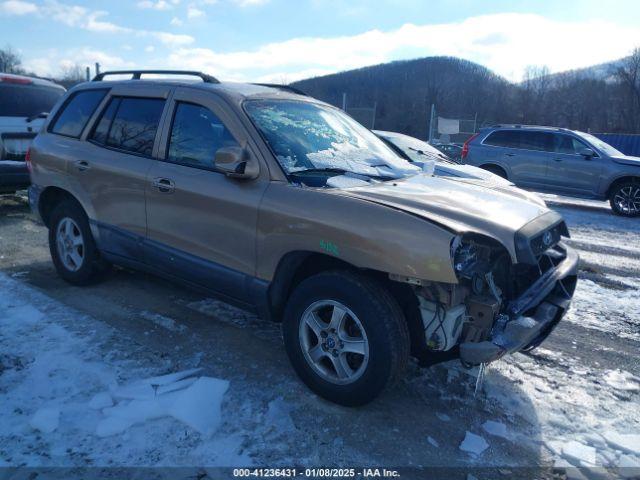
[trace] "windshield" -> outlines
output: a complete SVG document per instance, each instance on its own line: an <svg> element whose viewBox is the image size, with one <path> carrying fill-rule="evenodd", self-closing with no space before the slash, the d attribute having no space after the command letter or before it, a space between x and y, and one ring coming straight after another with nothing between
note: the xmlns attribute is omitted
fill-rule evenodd
<svg viewBox="0 0 640 480"><path fill-rule="evenodd" d="M383 138L392 143L406 154L413 162L424 162L427 158L438 162L451 163L455 163L444 154L426 142L420 140L406 135L384 135Z"/></svg>
<svg viewBox="0 0 640 480"><path fill-rule="evenodd" d="M594 146L599 150L609 156L623 156L624 154L602 140L590 134L582 132L578 132L580 136L586 140Z"/></svg>
<svg viewBox="0 0 640 480"><path fill-rule="evenodd" d="M418 173L420 169L398 156L371 132L340 110L308 102L281 100L253 100L245 103L245 110L263 135L285 172L290 175L305 171L330 170L351 172L374 177L397 178Z"/></svg>
<svg viewBox="0 0 640 480"><path fill-rule="evenodd" d="M43 112L49 112L60 97L65 93L63 89L41 86L0 83L0 117L30 117Z"/></svg>

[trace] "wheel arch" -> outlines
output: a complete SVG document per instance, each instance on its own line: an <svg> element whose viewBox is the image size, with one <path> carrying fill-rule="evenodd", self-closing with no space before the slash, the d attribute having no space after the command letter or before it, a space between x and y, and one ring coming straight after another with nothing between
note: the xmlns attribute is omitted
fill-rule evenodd
<svg viewBox="0 0 640 480"><path fill-rule="evenodd" d="M403 313L409 329L412 354L417 355L424 342L421 342L423 329L418 300L410 285L391 280L387 273L375 270L360 268L345 261L329 255L311 251L292 251L282 257L277 267L268 291L269 315L272 320L280 321L287 301L296 286L305 279L325 271L334 270L346 270L359 273L373 279L386 288L398 303Z"/></svg>
<svg viewBox="0 0 640 480"><path fill-rule="evenodd" d="M499 164L491 162L487 162L480 165L479 164L479 168L489 171L503 177L503 178L508 179L509 179L509 175L507 169L503 166ZM502 172L505 174L503 175L499 175L501 174L496 172Z"/></svg>
<svg viewBox="0 0 640 480"><path fill-rule="evenodd" d="M49 227L50 217L52 212L57 205L64 201L71 201L77 204L86 214L86 210L75 196L67 190L54 186L48 186L40 194L38 200L38 212L42 220L47 227Z"/></svg>
<svg viewBox="0 0 640 480"><path fill-rule="evenodd" d="M623 183L630 182L640 183L640 175L625 175L615 179L611 181L606 191L605 196L608 200L615 188L619 185Z"/></svg>

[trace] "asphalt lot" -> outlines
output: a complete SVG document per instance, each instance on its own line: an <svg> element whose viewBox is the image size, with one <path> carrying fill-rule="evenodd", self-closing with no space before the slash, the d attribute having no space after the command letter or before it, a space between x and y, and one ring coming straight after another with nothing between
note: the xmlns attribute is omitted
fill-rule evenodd
<svg viewBox="0 0 640 480"><path fill-rule="evenodd" d="M546 201L566 217L572 234L571 242L581 253L580 282L571 312L541 347L527 356L519 354L489 366L482 393L474 399L475 370L467 371L454 362L424 370L412 364L406 380L372 404L359 409L348 409L329 404L310 393L296 378L282 348L278 324L267 324L244 312L149 275L117 269L106 282L88 288L71 287L56 276L48 253L46 229L31 216L24 196L0 196L0 274L4 274L17 294L31 296L35 305L44 301L76 313L59 318L60 325L88 342L95 354L114 367L119 378L129 378L141 368L157 374L199 366L209 375L231 381L223 408L224 422L217 436L237 439L226 459L241 458L258 465L350 465L500 467L502 475L513 476L518 470L503 469L527 466L568 466L562 445L572 441L597 449L597 466L617 466L623 453L602 440L606 432L640 433L640 363L638 359L640 336L640 220L615 218L604 203L545 196ZM53 444L31 434L0 433L0 460L9 465L75 464L79 461L100 465L196 464L202 460L197 436L185 441L174 428L162 433L140 424L146 435L164 435L156 439L165 446L115 444L94 440L90 434L67 441L80 456L52 456ZM477 457L459 449L467 431L483 436L490 447ZM491 420L506 426L505 435L490 434L482 425ZM6 404L19 400L3 382L0 367L0 395L5 395ZM275 401L282 414L270 415ZM104 329L110 333L102 338L96 334ZM96 393L88 388L82 399Z"/></svg>

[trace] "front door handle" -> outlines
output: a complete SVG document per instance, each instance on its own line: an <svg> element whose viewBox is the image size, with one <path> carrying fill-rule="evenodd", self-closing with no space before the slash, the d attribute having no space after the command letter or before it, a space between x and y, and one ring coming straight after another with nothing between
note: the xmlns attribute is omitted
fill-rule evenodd
<svg viewBox="0 0 640 480"><path fill-rule="evenodd" d="M515 153L505 153L505 156L512 157L516 155Z"/></svg>
<svg viewBox="0 0 640 480"><path fill-rule="evenodd" d="M555 156L554 161L558 162L562 162L562 158L556 157Z"/></svg>
<svg viewBox="0 0 640 480"><path fill-rule="evenodd" d="M153 180L153 186L157 188L160 192L165 193L173 193L175 189L175 185L173 181L169 179L165 178L157 178Z"/></svg>
<svg viewBox="0 0 640 480"><path fill-rule="evenodd" d="M85 171L91 168L88 162L86 161L80 160L82 161L77 161L75 162L76 168L80 171Z"/></svg>

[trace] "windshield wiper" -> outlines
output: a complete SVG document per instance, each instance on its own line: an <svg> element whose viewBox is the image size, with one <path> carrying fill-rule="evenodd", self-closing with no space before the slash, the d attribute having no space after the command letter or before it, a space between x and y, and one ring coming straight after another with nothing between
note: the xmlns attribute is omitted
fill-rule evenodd
<svg viewBox="0 0 640 480"><path fill-rule="evenodd" d="M447 163L455 164L458 163L454 161L445 155L440 153L436 155L431 154L427 153L422 150L416 149L412 147L408 147L408 149L413 151L430 159L433 159L437 161L441 161Z"/></svg>
<svg viewBox="0 0 640 480"><path fill-rule="evenodd" d="M343 174L349 172L349 170L342 169L338 168L332 168L326 167L328 168L309 168L301 170L297 170L289 172L289 175L294 175L304 173L323 173L327 172L330 173Z"/></svg>

